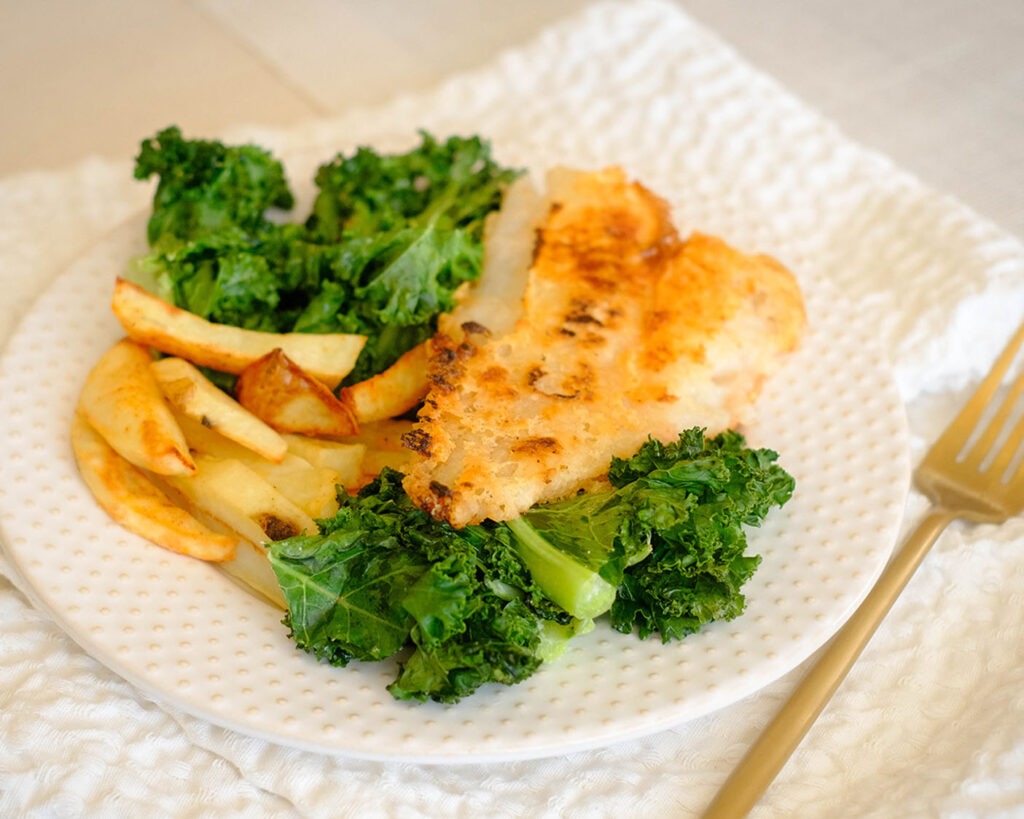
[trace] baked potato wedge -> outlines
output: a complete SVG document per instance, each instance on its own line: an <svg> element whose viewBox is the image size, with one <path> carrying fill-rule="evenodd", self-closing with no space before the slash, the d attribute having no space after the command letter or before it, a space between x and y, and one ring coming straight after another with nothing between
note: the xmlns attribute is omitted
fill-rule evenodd
<svg viewBox="0 0 1024 819"><path fill-rule="evenodd" d="M355 434L358 430L358 424L351 409L334 395L322 382L308 373L297 364L281 349L276 349L246 367L240 374L236 386L236 396L240 404L277 431L316 436L337 437Z"/></svg>
<svg viewBox="0 0 1024 819"><path fill-rule="evenodd" d="M158 474L177 475L192 474L195 469L185 438L177 424L151 369L152 358L148 348L130 339L122 339L106 351L89 373L79 395L78 411L115 451L135 466Z"/></svg>
<svg viewBox="0 0 1024 819"><path fill-rule="evenodd" d="M340 480L339 474L332 469L314 465L295 453L287 451L279 461L272 461L229 439L193 419L179 416L178 420L194 455L200 454L224 460L235 460L240 462L265 480L286 498L298 506L314 519L332 516L338 509L336 487Z"/></svg>
<svg viewBox="0 0 1024 819"><path fill-rule="evenodd" d="M167 487L172 498L201 520L208 518L254 544L260 544L305 533L313 533L318 530L312 517L272 486L269 482L239 460L218 458L196 452L197 471L193 476L161 476L160 484Z"/></svg>
<svg viewBox="0 0 1024 819"><path fill-rule="evenodd" d="M364 476L364 482L376 476L385 467L401 470L411 461L413 454L403 443L403 436L415 427L412 421L397 419L384 419L378 421L362 425L358 433L345 439L345 443L362 445L366 447L362 465Z"/></svg>
<svg viewBox="0 0 1024 819"><path fill-rule="evenodd" d="M232 578L250 589L254 590L280 609L287 610L287 605L273 569L266 555L265 547L242 540L238 544L238 548L234 558L216 565Z"/></svg>
<svg viewBox="0 0 1024 819"><path fill-rule="evenodd" d="M361 424L397 417L412 409L421 401L428 391L428 368L430 357L430 342L426 341L405 353L392 366L375 376L342 389L338 398L351 407L357 421Z"/></svg>
<svg viewBox="0 0 1024 819"><path fill-rule="evenodd" d="M366 443L351 443L315 438L294 434L286 434L282 436L287 443L289 451L316 467L332 470L338 477L338 481L347 488L357 487L363 483L363 461L367 451Z"/></svg>
<svg viewBox="0 0 1024 819"><path fill-rule="evenodd" d="M275 333L254 331L211 322L162 300L135 284L120 278L116 281L112 301L112 310L130 337L169 355L179 356L197 365L236 375L251 364L275 349L281 349L310 375L333 390L352 369L366 341L365 336L350 334Z"/></svg>
<svg viewBox="0 0 1024 819"><path fill-rule="evenodd" d="M71 427L71 443L80 474L97 502L112 519L128 530L168 550L207 561L227 561L235 557L239 539L212 531L175 503L149 479L145 473L118 454L79 412L74 414Z"/></svg>
<svg viewBox="0 0 1024 819"><path fill-rule="evenodd" d="M166 357L152 363L151 368L164 395L174 408L189 418L271 461L280 462L288 452L288 447L281 435L216 386L193 364L179 357Z"/></svg>

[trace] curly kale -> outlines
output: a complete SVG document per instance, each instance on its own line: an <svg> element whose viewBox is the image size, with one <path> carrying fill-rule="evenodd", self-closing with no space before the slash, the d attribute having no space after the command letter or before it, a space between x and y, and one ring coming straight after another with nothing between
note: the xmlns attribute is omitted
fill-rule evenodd
<svg viewBox="0 0 1024 819"><path fill-rule="evenodd" d="M545 598L511 548L507 530L493 524L457 530L415 507L401 487L401 474L387 468L355 497L339 494L341 507L333 518L319 521L320 534L278 541L270 545L270 559L289 607L285 621L297 646L328 662L342 666L353 660L382 660L411 648L390 691L397 698L453 702L469 694L486 682L512 684L528 677L557 650L550 635L563 633L562 643L577 629L568 617Z"/></svg>
<svg viewBox="0 0 1024 819"><path fill-rule="evenodd" d="M289 606L286 621L298 646L334 664L404 655L390 692L398 698L454 702L489 682L511 684L526 678L605 612L614 628L646 637L657 632L665 642L683 637L711 621L736 617L746 604L741 589L758 565L759 557L746 555L745 526L757 525L771 508L787 503L795 484L770 450L746 448L743 437L731 431L709 439L693 428L668 445L649 440L633 458L611 462L612 489L534 508L517 520L455 529L414 506L401 487L402 474L388 469L354 498L340 495L341 508L334 518L320 522L320 534L271 543L270 558Z"/></svg>
<svg viewBox="0 0 1024 819"><path fill-rule="evenodd" d="M732 619L744 611L745 599L740 589L757 568L761 558L745 554L747 542L744 526L758 526L772 507L785 505L794 490L794 478L775 463L778 454L768 449L748 449L741 434L730 430L708 440L700 428L692 428L668 445L649 439L631 459L613 459L608 473L613 490L535 507L509 525L516 536L517 549L546 594L577 616L594 617L608 611L612 626L622 632L636 631L643 639L657 632L665 642L682 637L715 620Z"/></svg>
<svg viewBox="0 0 1024 819"><path fill-rule="evenodd" d="M147 228L148 241L153 248L166 248L234 228L250 233L258 232L266 223L266 212L272 208L289 209L295 204L286 180L283 166L266 151L256 146L228 146L216 140L186 140L178 127L171 126L142 142L134 170L134 177L142 181L156 175L159 179Z"/></svg>
<svg viewBox="0 0 1024 819"><path fill-rule="evenodd" d="M365 147L322 165L316 175L317 193L311 213L302 224L270 219L271 210L292 208L294 201L280 162L256 146L229 146L211 140L187 140L173 126L142 143L134 174L141 179L159 177L148 227L151 252L136 262L136 276L170 302L215 322L274 332L357 333L368 339L348 384L378 373L435 332L437 314L453 308L455 288L480 276L483 256L483 224L488 214L499 207L505 188L522 172L499 166L491 157L490 144L478 137L451 137L441 142L422 131L420 145L409 152L385 156Z"/></svg>

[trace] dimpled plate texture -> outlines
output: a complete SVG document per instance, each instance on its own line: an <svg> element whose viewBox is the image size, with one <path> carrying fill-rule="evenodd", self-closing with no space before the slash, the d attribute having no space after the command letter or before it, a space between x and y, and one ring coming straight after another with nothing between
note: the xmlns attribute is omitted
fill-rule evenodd
<svg viewBox="0 0 1024 819"><path fill-rule="evenodd" d="M619 634L603 623L574 643L563 657L516 687L489 686L457 705L396 703L385 689L395 670L391 663L332 668L293 648L278 612L233 584L215 567L161 550L121 529L98 508L77 474L68 442L68 425L82 379L106 347L121 335L108 305L113 274L142 248L142 218L125 225L84 256L54 283L24 320L4 355L0 389L0 417L6 419L1 441L0 515L5 543L32 596L91 654L156 699L218 724L280 743L358 757L444 762L523 758L565 753L660 730L746 697L797 665L830 637L868 590L890 554L899 527L908 485L907 434L902 406L880 349L833 294L816 285L806 291L811 329L802 348L767 385L755 423L745 430L750 444L772 447L798 482L794 499L750 534L750 549L765 559L747 588L748 608L742 616L671 645Z"/></svg>

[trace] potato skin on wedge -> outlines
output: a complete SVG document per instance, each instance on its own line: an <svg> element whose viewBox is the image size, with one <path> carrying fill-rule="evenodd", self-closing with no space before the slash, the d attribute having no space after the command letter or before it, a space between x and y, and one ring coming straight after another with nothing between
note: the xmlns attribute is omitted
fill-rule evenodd
<svg viewBox="0 0 1024 819"><path fill-rule="evenodd" d="M111 518L130 531L168 550L207 561L221 562L233 559L236 553L237 539L213 532L172 501L139 469L120 456L88 422L81 414L76 412L72 420L71 443L80 474L96 500Z"/></svg>
<svg viewBox="0 0 1024 819"><path fill-rule="evenodd" d="M195 473L195 468L186 439L177 423L151 370L152 356L146 347L130 339L122 339L106 351L88 375L79 396L78 410L95 430L124 458L139 468L163 475L185 475Z"/></svg>
<svg viewBox="0 0 1024 819"><path fill-rule="evenodd" d="M358 423L351 408L332 393L324 384L297 365L282 349L278 348L253 363L240 374L234 391L240 404L280 433L295 433L312 436L339 437L356 434L358 430Z"/></svg>

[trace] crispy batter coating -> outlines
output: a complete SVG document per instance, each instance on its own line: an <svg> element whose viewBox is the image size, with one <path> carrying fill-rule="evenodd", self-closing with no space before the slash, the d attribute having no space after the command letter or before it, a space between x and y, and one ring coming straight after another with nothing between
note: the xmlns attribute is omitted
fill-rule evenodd
<svg viewBox="0 0 1024 819"><path fill-rule="evenodd" d="M805 323L803 300L793 275L770 257L742 253L715 237L697 233L683 242L672 225L666 203L615 167L597 172L551 171L547 197L509 197L514 211L499 217L514 224L520 242L532 242L525 272L485 268L484 279L503 274L513 283L505 289L488 280L440 325L431 366L431 387L417 423L405 442L415 452L404 486L417 505L457 526L516 517L535 503L568 496L601 477L613 456L629 457L650 435L669 442L683 429L697 425L713 433L743 422L765 377L798 342ZM525 255L507 247L501 252L513 260Z"/></svg>

